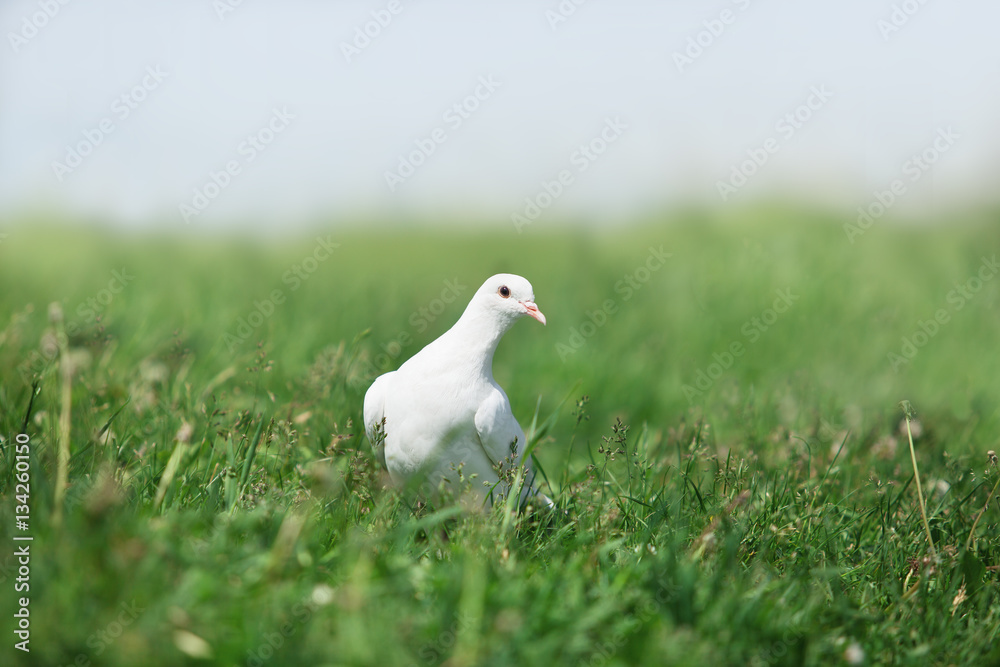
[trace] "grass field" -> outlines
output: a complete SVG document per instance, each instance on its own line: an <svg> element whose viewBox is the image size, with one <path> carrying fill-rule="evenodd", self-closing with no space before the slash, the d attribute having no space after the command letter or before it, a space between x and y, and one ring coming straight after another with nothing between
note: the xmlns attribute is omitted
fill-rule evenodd
<svg viewBox="0 0 1000 667"><path fill-rule="evenodd" d="M1000 502L993 491L1000 474L986 452L1000 449L1000 280L993 280L1000 233L995 216L912 229L879 223L851 242L836 215L764 207L733 214L690 212L615 231L532 228L520 236L507 228L486 232L320 230L300 238L265 241L114 235L38 223L11 227L0 243L0 542L0 614L14 630L21 597L30 597L30 654L14 649L18 636L4 631L3 665L839 665L1000 665ZM465 511L455 506L417 507L386 485L359 424L363 394L375 374L394 368L451 325L483 279L503 270L527 276L550 323L520 322L501 343L493 368L522 424L541 437L536 455L560 512ZM16 435L30 436L29 530L16 529ZM19 574L14 536L30 535L29 592L15 592ZM924 528L902 401L917 411L911 429L927 518Z"/></svg>

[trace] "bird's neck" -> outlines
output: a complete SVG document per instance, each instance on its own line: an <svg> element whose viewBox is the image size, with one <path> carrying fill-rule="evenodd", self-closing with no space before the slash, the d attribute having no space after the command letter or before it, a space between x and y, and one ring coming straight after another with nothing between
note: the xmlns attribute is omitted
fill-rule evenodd
<svg viewBox="0 0 1000 667"><path fill-rule="evenodd" d="M492 377L492 364L494 353L501 339L513 323L499 322L493 314L469 307L447 334L455 341L455 348L465 362L481 369L485 376Z"/></svg>

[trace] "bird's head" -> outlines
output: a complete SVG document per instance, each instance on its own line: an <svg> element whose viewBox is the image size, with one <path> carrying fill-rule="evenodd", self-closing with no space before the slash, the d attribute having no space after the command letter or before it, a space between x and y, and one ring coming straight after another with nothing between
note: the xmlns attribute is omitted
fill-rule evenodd
<svg viewBox="0 0 1000 667"><path fill-rule="evenodd" d="M530 283L523 277L511 274L497 274L488 279L477 292L475 299L491 312L495 312L500 319L512 322L525 315L532 317L545 325L547 320L535 303L533 289Z"/></svg>

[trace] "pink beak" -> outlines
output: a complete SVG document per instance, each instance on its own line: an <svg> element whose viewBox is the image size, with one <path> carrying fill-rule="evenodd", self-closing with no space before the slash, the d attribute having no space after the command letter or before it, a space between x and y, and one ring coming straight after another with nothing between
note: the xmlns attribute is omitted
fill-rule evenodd
<svg viewBox="0 0 1000 667"><path fill-rule="evenodd" d="M543 313L540 311L535 303L531 301L522 301L521 304L526 308L526 314L541 322L544 326L546 323L546 319Z"/></svg>

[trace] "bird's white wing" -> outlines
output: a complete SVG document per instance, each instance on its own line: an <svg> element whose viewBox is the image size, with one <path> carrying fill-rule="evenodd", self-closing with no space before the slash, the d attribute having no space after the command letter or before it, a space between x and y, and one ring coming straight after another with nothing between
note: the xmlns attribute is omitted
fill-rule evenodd
<svg viewBox="0 0 1000 667"><path fill-rule="evenodd" d="M512 413L508 399L500 387L494 387L477 409L474 420L477 433L487 456L494 465L514 454L516 462L525 448L525 435Z"/></svg>
<svg viewBox="0 0 1000 667"><path fill-rule="evenodd" d="M513 452L515 462L520 462L527 444L523 430L512 413L508 398L497 385L487 398L480 405L475 416L475 426L484 450L494 464L501 460L508 460ZM555 508L553 501L545 495L540 493L535 485L535 479L530 458L522 462L525 470L524 485L522 489L520 502L525 503L528 497L537 495L545 506Z"/></svg>
<svg viewBox="0 0 1000 667"><path fill-rule="evenodd" d="M392 373L386 373L375 380L366 393L364 401L363 415L366 434L382 466L386 468L385 445L385 397Z"/></svg>

